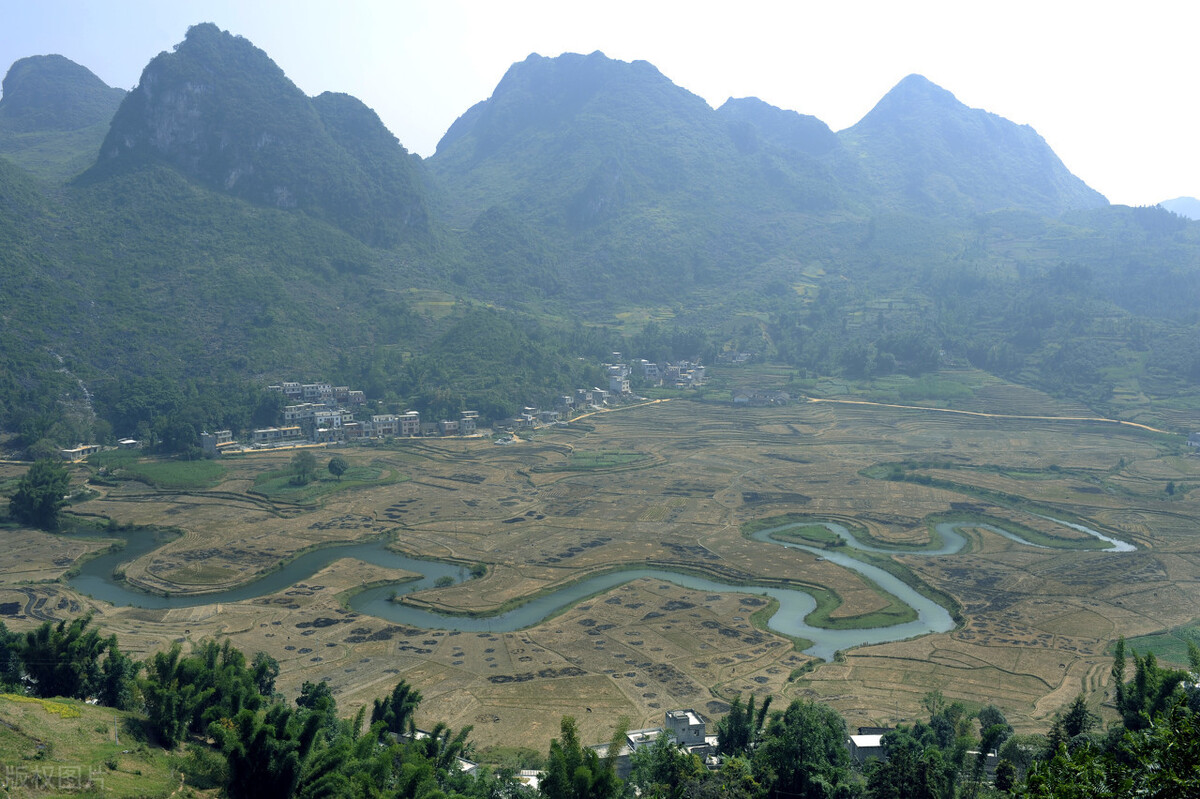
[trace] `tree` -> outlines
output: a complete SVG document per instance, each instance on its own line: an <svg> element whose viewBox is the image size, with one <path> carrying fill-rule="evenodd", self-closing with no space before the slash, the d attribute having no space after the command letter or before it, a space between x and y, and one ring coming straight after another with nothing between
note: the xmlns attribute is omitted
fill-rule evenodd
<svg viewBox="0 0 1200 799"><path fill-rule="evenodd" d="M415 729L415 712L422 698L420 692L408 684L405 680L401 680L395 687L390 695L382 700L375 700L371 716L372 727L378 722L383 722L386 731L399 735L409 733Z"/></svg>
<svg viewBox="0 0 1200 799"><path fill-rule="evenodd" d="M69 624L64 620L53 626L48 622L43 623L39 628L26 632L22 655L22 659L36 695L43 697L61 696L83 698L90 696L103 689L104 675L100 660L101 655L116 645L116 637L104 638L94 629L87 629L92 617L88 615L72 620Z"/></svg>
<svg viewBox="0 0 1200 799"><path fill-rule="evenodd" d="M389 739L381 740L379 727L375 727L360 733L365 711L365 706L350 720L340 721L337 735L324 739L318 736L310 753L303 761L299 781L294 795L299 799L310 799L357 796L365 797L379 795L380 787L392 783L397 765L404 760L399 743ZM305 686L326 685L306 682Z"/></svg>
<svg viewBox="0 0 1200 799"><path fill-rule="evenodd" d="M264 713L243 709L235 717L213 722L208 732L221 746L229 763L230 781L226 788L226 795L235 799L250 797L257 799L286 799L290 797L300 777L302 762L313 744L321 719L315 714L303 718L281 704L274 704Z"/></svg>
<svg viewBox="0 0 1200 799"><path fill-rule="evenodd" d="M342 476L347 470L349 466L348 462L342 456L334 456L329 461L327 467L328 471L340 481Z"/></svg>
<svg viewBox="0 0 1200 799"><path fill-rule="evenodd" d="M156 423L159 428L159 449L165 453L173 453L186 454L190 460L199 444L199 438L195 425L180 416L174 415L161 421L161 426Z"/></svg>
<svg viewBox="0 0 1200 799"><path fill-rule="evenodd" d="M314 478L317 464L316 459L312 452L308 450L302 450L294 455L291 461L291 467L295 477L293 478L298 484L302 485L309 482Z"/></svg>
<svg viewBox="0 0 1200 799"><path fill-rule="evenodd" d="M1126 649L1123 637L1117 643L1112 670L1116 695L1116 705L1127 730L1139 730L1149 727L1154 717L1166 710L1177 687L1190 680L1188 671L1160 667L1152 651L1141 657L1136 652L1132 653L1135 668L1134 679L1128 683L1124 683Z"/></svg>
<svg viewBox="0 0 1200 799"><path fill-rule="evenodd" d="M754 697L752 693L746 706L742 708L740 696L734 697L727 715L717 723L718 753L723 755L748 754L759 735L768 713L771 697L766 697L756 715L754 705Z"/></svg>
<svg viewBox="0 0 1200 799"><path fill-rule="evenodd" d="M1016 785L1017 779L1017 770L1013 763L1006 759L1002 759L997 763L994 783L997 790L1004 792L1011 792Z"/></svg>
<svg viewBox="0 0 1200 799"><path fill-rule="evenodd" d="M69 477L65 467L50 460L39 460L33 464L19 482L16 491L10 499L9 508L10 514L20 522L45 530L54 530L58 528L60 509L65 506L69 485Z"/></svg>
<svg viewBox="0 0 1200 799"><path fill-rule="evenodd" d="M548 799L614 799L621 794L622 784L615 771L615 759L623 740L619 741L616 735L609 745L607 755L602 761L595 749L583 747L580 743L574 717L566 716L561 721L561 739L552 740L547 761L547 766L540 783L541 794Z"/></svg>
<svg viewBox="0 0 1200 799"><path fill-rule="evenodd" d="M24 692L22 653L24 636L20 633L8 631L4 623L0 621L0 692L20 694Z"/></svg>
<svg viewBox="0 0 1200 799"><path fill-rule="evenodd" d="M296 700L297 706L311 711L335 713L336 702L328 683L323 680L317 684L307 680L303 683L300 694Z"/></svg>
<svg viewBox="0 0 1200 799"><path fill-rule="evenodd" d="M706 780L708 773L699 757L682 750L669 735L659 735L652 745L639 747L631 757L631 768L630 781L640 796L649 799L681 799L686 796L691 796L698 784Z"/></svg>
<svg viewBox="0 0 1200 799"><path fill-rule="evenodd" d="M413 744L434 766L436 770L444 772L450 770L454 765L458 757L468 755L468 747L467 738L472 728L469 724L456 735L444 722L438 722L427 736L414 740Z"/></svg>
<svg viewBox="0 0 1200 799"><path fill-rule="evenodd" d="M1013 731L1002 712L995 705L987 705L980 711L978 718L980 725L980 741L977 755L975 759L972 776L976 789L982 781L986 767L986 760L989 753L996 752Z"/></svg>
<svg viewBox="0 0 1200 799"><path fill-rule="evenodd" d="M754 770L772 797L801 797L805 799L824 799L835 795L848 787L850 776L850 760L846 745L847 733L844 721L834 710L810 701L794 700L784 712L774 712L753 755Z"/></svg>
<svg viewBox="0 0 1200 799"><path fill-rule="evenodd" d="M1013 730L1002 711L994 705L989 704L979 712L978 717L982 737L986 737L991 728L999 726L1001 729L991 735L995 739L994 748L998 748L1012 734Z"/></svg>
<svg viewBox="0 0 1200 799"><path fill-rule="evenodd" d="M233 719L242 710L256 711L268 702L257 689L261 676L247 666L244 654L226 641L223 645L207 639L200 643L193 654L183 657L178 642L165 652L158 652L146 662L147 676L141 685L151 726L167 748L171 748L189 733L207 733L212 722Z"/></svg>
<svg viewBox="0 0 1200 799"><path fill-rule="evenodd" d="M1023 779L1033 763L1036 756L1047 749L1045 736L1038 734L1026 734L1024 735L1013 735L1006 740L999 751L999 757L1001 761L1007 761L1015 767L1018 779Z"/></svg>
<svg viewBox="0 0 1200 799"><path fill-rule="evenodd" d="M196 710L212 690L202 690L186 681L186 673L183 668L180 645L176 643L166 652L157 652L147 663L147 676L142 686L146 702L147 714L151 727L165 748L171 749L185 737Z"/></svg>
<svg viewBox="0 0 1200 799"><path fill-rule="evenodd" d="M255 656L252 663L252 668L255 685L260 694L265 697L271 697L274 692L275 681L280 672L279 663L267 653L259 651Z"/></svg>
<svg viewBox="0 0 1200 799"><path fill-rule="evenodd" d="M936 799L947 794L948 789L953 785L954 765L945 761L941 750L935 745L923 746L907 729L902 728L888 733L883 738L885 760L872 762L866 770L868 794L872 799Z"/></svg>
<svg viewBox="0 0 1200 799"><path fill-rule="evenodd" d="M1100 719L1088 709L1086 697L1081 693L1076 697L1063 715L1063 725L1065 734L1069 739L1089 732L1099 724Z"/></svg>
<svg viewBox="0 0 1200 799"><path fill-rule="evenodd" d="M1160 715L1156 717L1154 724L1140 735L1127 734L1124 744L1132 773L1129 777L1134 786L1128 795L1155 797L1192 797L1200 795L1200 715L1188 709L1183 701L1176 701Z"/></svg>
<svg viewBox="0 0 1200 799"><path fill-rule="evenodd" d="M142 665L120 651L115 635L108 640L108 654L101 666L101 674L98 692L100 702L104 705L122 710L133 710L136 704L136 679Z"/></svg>

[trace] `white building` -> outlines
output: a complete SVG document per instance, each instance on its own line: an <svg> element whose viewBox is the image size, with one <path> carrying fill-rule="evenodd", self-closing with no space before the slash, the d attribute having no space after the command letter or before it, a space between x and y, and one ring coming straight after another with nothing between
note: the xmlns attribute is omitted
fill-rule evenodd
<svg viewBox="0 0 1200 799"><path fill-rule="evenodd" d="M861 765L871 758L885 760L884 750L882 744L882 734L860 734L849 736L847 743L851 757Z"/></svg>
<svg viewBox="0 0 1200 799"><path fill-rule="evenodd" d="M419 411L410 410L402 414L398 418L398 434L402 436L417 436L421 431L421 423Z"/></svg>

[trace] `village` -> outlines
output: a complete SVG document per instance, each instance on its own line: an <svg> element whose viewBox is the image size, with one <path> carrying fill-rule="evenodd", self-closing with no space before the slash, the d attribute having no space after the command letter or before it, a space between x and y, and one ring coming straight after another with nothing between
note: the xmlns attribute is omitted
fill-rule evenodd
<svg viewBox="0 0 1200 799"><path fill-rule="evenodd" d="M625 732L618 751L611 756L617 775L621 780L628 780L632 774L634 752L652 746L664 737L674 746L699 758L710 771L720 769L719 736L709 732L704 718L693 708L665 710L663 726L629 730ZM845 740L845 745L853 762L860 769L872 760L887 761L887 755L882 739L891 727L859 727L857 734L850 734ZM522 783L537 791L543 770L518 770L516 777ZM998 756L996 750L987 752L984 769L989 779L994 779ZM457 760L458 769L467 773L475 773L479 768L478 764L460 756ZM602 759L609 758L611 743L594 744L589 747ZM418 739L428 737L431 733L417 729L412 736ZM968 756L978 756L979 751L968 751Z"/></svg>
<svg viewBox="0 0 1200 799"><path fill-rule="evenodd" d="M283 406L280 425L250 430L240 441L230 429L201 433L201 448L210 458L226 453L309 445L334 444L408 437L483 436L488 429L477 411L463 409L456 418L422 419L420 411L408 410L397 413L370 413L364 410L369 405L365 392L324 382L306 383L288 381L267 386L267 390L282 393L288 404ZM579 415L642 399L631 390L631 379L636 368L642 386L667 386L680 389L697 388L705 383L705 366L687 361L661 364L641 359L630 364L619 362L620 353L613 353L615 363L603 363L608 379L607 388L580 388L557 397L553 408L526 407L508 419L490 420L490 433L501 436L500 442L510 441L515 433L565 423ZM61 451L65 460L80 460L98 449L88 446ZM118 445L134 449L138 442L124 439Z"/></svg>

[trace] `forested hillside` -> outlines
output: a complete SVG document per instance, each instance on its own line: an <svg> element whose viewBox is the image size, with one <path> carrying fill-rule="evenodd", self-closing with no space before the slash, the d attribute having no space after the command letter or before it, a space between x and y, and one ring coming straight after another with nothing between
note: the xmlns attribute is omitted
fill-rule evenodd
<svg viewBox="0 0 1200 799"><path fill-rule="evenodd" d="M923 698L928 717L875 738L869 758L856 762L849 750L847 724L834 708L809 699L794 699L783 709L772 707L771 696L734 701L715 726L714 767L664 734L633 749L626 781L617 776L618 753L625 749L628 719L611 719L612 741L599 751L581 739L574 717L564 716L546 755L528 750L504 751L508 764L477 768L470 726L455 731L442 722L416 727L423 695L404 679L348 719L327 682L305 682L294 700L275 690L280 663L262 651L250 658L227 641L201 640L186 653L178 642L139 663L121 651L117 636L100 637L89 616L17 634L1 626L0 710L6 717L0 750L14 762L35 761L41 768L15 767L8 772L9 788L51 788L63 772L73 778L72 788L109 789L120 795L153 796L218 789L227 797L354 797L388 794L413 799L523 797L615 799L631 795L664 799L718 796L739 799L829 798L880 799L952 797L1194 797L1200 760L1200 696L1193 682L1200 667L1200 648L1189 645L1190 670L1161 667L1152 655L1132 653L1133 673L1128 681L1125 639L1117 641L1112 673L1118 719L1105 732L1083 693L1055 716L1046 733L1016 734L1001 710L984 696L974 710L933 690ZM513 765L534 766L538 789L519 779Z"/></svg>
<svg viewBox="0 0 1200 799"><path fill-rule="evenodd" d="M31 172L51 180L67 180L94 164L96 150L106 134L112 117L125 95L123 90L110 87L87 69L59 55L25 57L12 65L3 81L3 95L0 99L0 156L7 157Z"/></svg>
<svg viewBox="0 0 1200 799"><path fill-rule="evenodd" d="M743 97L715 110L644 62L624 63L602 55L531 56L504 74L491 97L466 110L426 161L408 153L368 107L344 93L307 98L260 49L206 23L147 65L137 88L125 95L62 57L22 59L10 69L0 107L0 275L7 302L0 334L0 426L20 434L15 446L134 434L138 426L245 427L262 409L261 386L293 375L364 385L383 407L441 413L474 406L496 418L595 378L588 370L615 349L632 358L707 358L734 351L788 364L801 376L836 375L858 380L968 365L1086 402L1102 413L1129 415L1154 406L1182 412L1200 405L1200 227L1163 209L1113 206L1071 174L1035 131L973 108L917 75L905 79L853 128L835 133L820 120Z"/></svg>

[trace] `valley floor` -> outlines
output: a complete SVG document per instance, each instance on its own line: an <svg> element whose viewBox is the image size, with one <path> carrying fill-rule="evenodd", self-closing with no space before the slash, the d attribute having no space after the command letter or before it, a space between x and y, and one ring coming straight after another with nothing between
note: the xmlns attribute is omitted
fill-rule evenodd
<svg viewBox="0 0 1200 799"><path fill-rule="evenodd" d="M661 724L663 710L689 706L712 718L745 693L821 699L842 712L850 726L892 724L922 716L921 699L931 689L972 704L996 703L1018 728L1043 730L1051 714L1084 690L1097 710L1103 707L1112 641L1191 624L1199 606L1200 462L1179 439L1136 427L1049 418L1062 409L1040 405L1024 418L996 418L872 405L801 402L778 408L747 408L674 400L587 419L506 448L486 440L401 441L392 448L338 449L355 467L370 467L380 479L314 495L309 505L256 493L256 478L286 466L286 454L226 459L216 487L164 490L118 480L72 510L130 524L177 527L184 534L126 566L126 579L144 585L202 590L245 581L310 546L388 535L407 554L487 566L487 576L413 597L457 613L484 612L612 566L651 562L708 574L794 581L825 589L829 622L845 625L892 603L865 579L821 557L750 540L741 525L786 514L844 521L883 543L916 546L928 541L934 515L1023 527L1069 548L1085 538L1042 517L1075 519L1137 545L1134 553L1027 547L978 527L969 532L969 548L956 555L899 554L889 560L957 602L963 621L953 632L848 650L830 663L814 663L788 640L761 627L764 599L752 592L709 594L650 578L626 583L517 633L419 630L348 610L346 598L362 586L403 577L378 565L344 558L278 593L237 602L158 610L111 606L78 594L56 579L103 542L21 532L0 555L0 612L13 630L93 610L103 631L118 633L123 648L139 657L175 641L225 636L245 652L267 651L281 662L280 689L293 696L305 680L328 680L346 713L405 678L424 694L420 715L473 729L478 746L527 745L543 751L565 714L577 717L582 740L605 740L620 715L637 727Z"/></svg>

